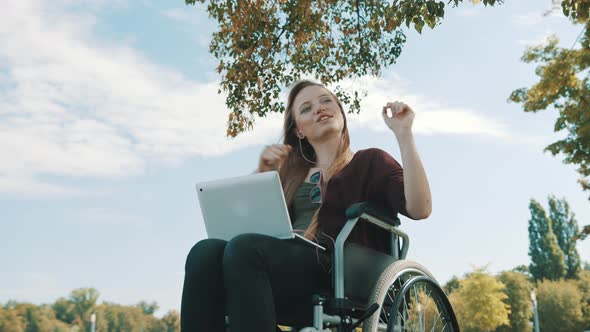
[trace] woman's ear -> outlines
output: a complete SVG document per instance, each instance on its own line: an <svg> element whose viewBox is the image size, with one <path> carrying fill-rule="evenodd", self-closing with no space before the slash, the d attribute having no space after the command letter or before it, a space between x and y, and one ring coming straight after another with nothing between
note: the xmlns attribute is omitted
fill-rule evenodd
<svg viewBox="0 0 590 332"><path fill-rule="evenodd" d="M300 132L298 128L293 128L293 131L295 135L296 136L301 139L305 138L305 136Z"/></svg>

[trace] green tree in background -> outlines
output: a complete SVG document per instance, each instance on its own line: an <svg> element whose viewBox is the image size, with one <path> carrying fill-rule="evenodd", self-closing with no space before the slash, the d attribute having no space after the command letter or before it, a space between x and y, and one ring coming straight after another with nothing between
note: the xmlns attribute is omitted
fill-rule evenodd
<svg viewBox="0 0 590 332"><path fill-rule="evenodd" d="M441 22L449 5L457 6L465 0L395 0L391 1L291 0L266 1L204 0L185 0L186 4L207 3L208 16L217 21L219 30L214 32L208 51L219 60L217 71L222 76L219 90L227 93L226 104L229 109L227 135L233 137L252 127L256 117L263 117L270 112L283 112L284 104L278 100L281 86L288 86L301 76L312 75L329 85L347 78L353 79L367 75L379 76L384 68L396 62L406 38L402 30L403 25L421 32L425 24L432 29ZM358 90L349 92L336 85L335 92L351 112L359 112L361 95ZM502 0L468 1L492 6Z"/></svg>
<svg viewBox="0 0 590 332"><path fill-rule="evenodd" d="M153 315L158 306L156 302L141 301L136 306L127 306L106 302L97 305L98 293L94 288L82 288L73 290L67 298L61 297L51 305L45 304L39 305L9 301L4 306L0 306L0 332L86 332L90 330L90 314L95 312L97 316L96 325L96 332L180 332L180 320L178 312L173 310L168 312L160 320Z"/></svg>
<svg viewBox="0 0 590 332"><path fill-rule="evenodd" d="M80 288L72 291L69 296L69 300L72 305L72 309L75 316L75 323L86 331L90 330L90 316L94 310L99 296L99 292L93 288Z"/></svg>
<svg viewBox="0 0 590 332"><path fill-rule="evenodd" d="M579 233L575 236L574 235L574 240L584 240L590 233L590 225L585 225Z"/></svg>
<svg viewBox="0 0 590 332"><path fill-rule="evenodd" d="M468 332L471 331L492 331L500 326L509 324L509 318L510 308L504 301L509 297L504 293L505 286L495 278L487 273L482 269L477 269L459 281L459 288L451 293L449 299L452 304L457 316L461 330Z"/></svg>
<svg viewBox="0 0 590 332"><path fill-rule="evenodd" d="M11 310L14 308L6 309L0 307L0 331L5 332L24 332L24 325L20 318L17 314L15 310Z"/></svg>
<svg viewBox="0 0 590 332"><path fill-rule="evenodd" d="M578 172L581 177L578 181L582 186L584 190L590 190L590 185L587 178L590 174L590 114L588 110L590 106L590 71L587 70L590 65L590 0L568 0L560 1L554 0L554 4L561 5L562 13L575 24L581 24L579 39L581 47L576 49L575 46L578 40L571 47L563 48L557 46L559 42L557 36L550 37L545 44L527 48L521 59L527 63L539 63L535 71L540 80L529 88L520 88L511 93L509 101L521 103L525 112L537 112L549 109L557 110L559 114L554 126L554 132L566 131L568 136L547 146L544 151L549 152L554 156L561 153L565 156L564 163L578 165ZM584 239L590 232L590 225L583 227L583 232L577 235L576 239Z"/></svg>
<svg viewBox="0 0 590 332"><path fill-rule="evenodd" d="M63 332L70 331L70 325L56 319L54 310L48 305L37 305L29 303L15 303L4 307L11 308L4 311L9 315L4 318L0 317L0 331L4 332L6 328L9 331L38 332Z"/></svg>
<svg viewBox="0 0 590 332"><path fill-rule="evenodd" d="M584 324L585 330L590 330L590 270L582 270L579 275L577 282L578 289L582 300L581 306L582 314L584 318Z"/></svg>
<svg viewBox="0 0 590 332"><path fill-rule="evenodd" d="M532 316L530 293L533 287L528 277L524 274L512 271L505 271L497 276L497 279L506 286L504 292L507 296L504 302L510 307L509 322L509 326L502 326L496 329L496 332L529 332L533 329L530 323Z"/></svg>
<svg viewBox="0 0 590 332"><path fill-rule="evenodd" d="M149 302L144 301L140 301L137 305L145 314L149 315L153 315L155 311L159 308L158 304L155 302L147 303Z"/></svg>
<svg viewBox="0 0 590 332"><path fill-rule="evenodd" d="M74 310L74 304L67 299L62 297L57 300L52 306L55 313L57 319L67 323L67 324L71 324L75 321L76 317Z"/></svg>
<svg viewBox="0 0 590 332"><path fill-rule="evenodd" d="M528 226L529 238L529 255L531 259L529 270L534 280L541 280L545 279L556 280L562 278L566 275L566 268L564 255L559 246L555 235L552 229L551 222L542 206L532 198L529 207L531 215Z"/></svg>
<svg viewBox="0 0 590 332"><path fill-rule="evenodd" d="M161 331L164 332L173 332L180 331L180 316L178 312L174 310L172 310L162 317L161 322Z"/></svg>
<svg viewBox="0 0 590 332"><path fill-rule="evenodd" d="M513 272L516 272L525 275L527 278L532 279L532 277L530 273L529 267L530 266L522 264L524 265L519 265L512 269Z"/></svg>
<svg viewBox="0 0 590 332"><path fill-rule="evenodd" d="M22 315L25 320L25 332L39 332L42 318L39 309L36 305L27 303L17 306L18 310L22 310Z"/></svg>
<svg viewBox="0 0 590 332"><path fill-rule="evenodd" d="M582 312L582 299L579 290L575 281L569 280L561 280L557 281L545 280L538 283L536 292L538 301L539 323L541 331L564 332L583 331L584 319Z"/></svg>
<svg viewBox="0 0 590 332"><path fill-rule="evenodd" d="M444 290L447 296L448 296L451 294L460 287L460 279L456 276L453 275L451 279L443 286L443 290Z"/></svg>
<svg viewBox="0 0 590 332"><path fill-rule="evenodd" d="M161 332L160 325L158 319L151 315L147 315L142 309L136 306L124 306L112 303L103 303L97 307L97 331L133 331L156 332Z"/></svg>
<svg viewBox="0 0 590 332"><path fill-rule="evenodd" d="M33 326L33 322L36 321L35 325L36 329L30 329L28 327L26 331L34 332L32 331L45 332L70 332L70 326L64 322L62 322L57 319L54 311L50 305L41 305L34 308L30 311L35 314L33 314L30 321L31 325L28 326Z"/></svg>
<svg viewBox="0 0 590 332"><path fill-rule="evenodd" d="M564 199L558 199L553 196L549 196L549 218L551 221L552 229L557 239L558 244L563 253L566 266L566 278L574 279L578 277L581 269L581 261L577 250L575 236L579 233L578 226L573 213L570 212L570 208L568 202Z"/></svg>

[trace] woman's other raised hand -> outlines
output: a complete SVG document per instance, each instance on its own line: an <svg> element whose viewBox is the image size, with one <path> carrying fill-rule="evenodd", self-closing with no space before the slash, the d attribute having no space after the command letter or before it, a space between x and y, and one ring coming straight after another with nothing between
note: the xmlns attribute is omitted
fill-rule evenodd
<svg viewBox="0 0 590 332"><path fill-rule="evenodd" d="M289 154L292 150L292 146L285 144L273 144L265 147L261 153L258 167L257 172L264 172L278 170L280 167L286 160Z"/></svg>

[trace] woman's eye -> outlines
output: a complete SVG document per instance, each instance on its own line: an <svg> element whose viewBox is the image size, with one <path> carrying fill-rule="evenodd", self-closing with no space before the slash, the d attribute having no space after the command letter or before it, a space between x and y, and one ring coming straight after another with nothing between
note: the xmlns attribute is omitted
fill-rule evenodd
<svg viewBox="0 0 590 332"><path fill-rule="evenodd" d="M308 107L306 107L301 110L301 113L304 113L310 110L312 108ZM328 98L321 101L324 103L328 103L332 102L332 100Z"/></svg>

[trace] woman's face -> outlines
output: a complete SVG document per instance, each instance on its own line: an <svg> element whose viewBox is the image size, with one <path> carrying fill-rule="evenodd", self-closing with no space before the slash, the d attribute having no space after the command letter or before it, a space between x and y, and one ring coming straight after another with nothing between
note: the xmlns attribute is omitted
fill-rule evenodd
<svg viewBox="0 0 590 332"><path fill-rule="evenodd" d="M295 134L299 131L308 138L310 142L323 140L337 135L341 135L344 125L344 120L340 108L331 93L326 89L320 86L315 86L311 85L301 90L294 100L292 110L296 125Z"/></svg>

